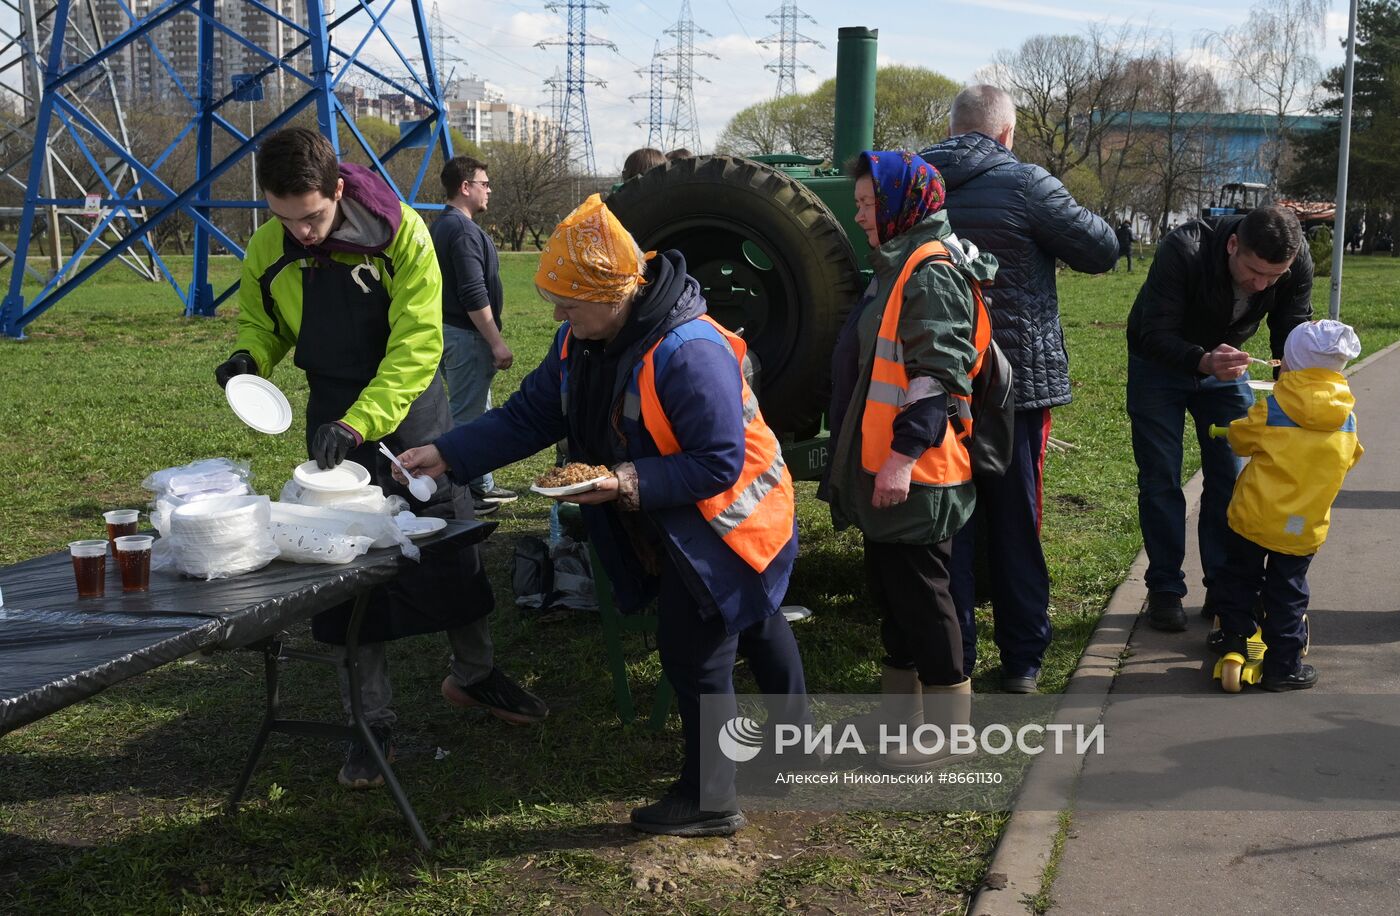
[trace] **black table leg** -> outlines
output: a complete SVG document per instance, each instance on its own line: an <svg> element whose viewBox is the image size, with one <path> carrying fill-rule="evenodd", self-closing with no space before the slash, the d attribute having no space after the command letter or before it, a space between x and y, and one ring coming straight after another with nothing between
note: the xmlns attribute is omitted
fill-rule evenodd
<svg viewBox="0 0 1400 916"><path fill-rule="evenodd" d="M360 628L367 609L368 593L362 593L357 598L346 632L345 657L349 681L352 718L360 739L367 747L373 759L384 777L386 786L423 850L430 852L433 847L422 827L413 808L398 781L363 715L360 676L357 661Z"/></svg>
<svg viewBox="0 0 1400 916"><path fill-rule="evenodd" d="M343 662L334 655L282 648L281 643L273 638L256 645L264 652L266 695L265 716L240 778L229 798L228 813L235 814L271 732L348 740L359 740L365 744L382 775L394 801L424 851L431 852L433 847L363 715L360 674L356 658L359 645L359 633L368 607L369 593L367 589L356 596L347 628ZM278 663L283 659L296 659L346 667L349 681L352 717L352 725L282 719L278 717L280 699Z"/></svg>
<svg viewBox="0 0 1400 916"><path fill-rule="evenodd" d="M266 696L265 701L265 716L241 775L229 798L228 813L234 815L255 769L268 738L279 722L278 713L280 699L278 663L281 652L281 643L274 638L261 643L264 659Z"/></svg>

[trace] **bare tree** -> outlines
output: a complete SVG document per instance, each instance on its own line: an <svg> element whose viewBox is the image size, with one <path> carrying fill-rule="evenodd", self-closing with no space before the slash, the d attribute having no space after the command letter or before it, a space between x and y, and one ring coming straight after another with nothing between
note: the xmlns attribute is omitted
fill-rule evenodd
<svg viewBox="0 0 1400 916"><path fill-rule="evenodd" d="M1287 117L1309 108L1322 75L1315 55L1324 41L1325 19L1329 4L1326 0L1270 0L1253 5L1245 24L1206 36L1206 46L1224 56L1230 69L1238 111L1262 115L1269 119L1268 135L1260 162L1270 187L1277 187L1288 141Z"/></svg>
<svg viewBox="0 0 1400 916"><path fill-rule="evenodd" d="M1134 188L1141 183L1137 170L1141 159L1141 146L1147 136L1139 115L1145 101L1153 96L1153 83L1157 68L1151 57L1140 57L1127 62L1123 69L1120 87L1121 106L1093 150L1094 168L1101 191L1101 212L1111 215L1140 211L1134 200Z"/></svg>
<svg viewBox="0 0 1400 916"><path fill-rule="evenodd" d="M1221 103L1221 92L1214 78L1206 68L1180 60L1169 43L1146 65L1155 91L1148 102L1159 120L1140 148L1140 168L1143 175L1157 191L1155 203L1159 232L1166 233L1173 212L1185 202L1200 200L1219 177L1215 172L1224 157L1213 147L1215 134L1211 129L1211 111Z"/></svg>
<svg viewBox="0 0 1400 916"><path fill-rule="evenodd" d="M993 81L1011 93L1018 106L1017 140L1027 159L1043 165L1052 174L1061 178L1093 156L1103 136L1124 113L1124 107L1137 102L1125 77L1136 48L1141 46L1141 35L1127 24L1113 33L1100 26L1091 26L1084 35L1039 35L1029 38L1015 51L997 51L989 75Z"/></svg>
<svg viewBox="0 0 1400 916"><path fill-rule="evenodd" d="M483 151L488 162L493 191L489 208L483 216L483 226L513 251L521 251L528 235L538 247L539 242L578 201L574 199L574 180L565 171L566 164L544 148L526 143L498 142L485 143Z"/></svg>

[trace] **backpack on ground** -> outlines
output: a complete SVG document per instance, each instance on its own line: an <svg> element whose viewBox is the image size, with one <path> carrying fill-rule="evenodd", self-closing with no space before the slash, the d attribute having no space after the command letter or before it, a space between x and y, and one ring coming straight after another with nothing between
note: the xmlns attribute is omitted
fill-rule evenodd
<svg viewBox="0 0 1400 916"><path fill-rule="evenodd" d="M539 537L525 536L517 539L513 557L512 582L518 607L543 611L565 609L578 611L597 610L597 602L587 544L562 535L552 549Z"/></svg>

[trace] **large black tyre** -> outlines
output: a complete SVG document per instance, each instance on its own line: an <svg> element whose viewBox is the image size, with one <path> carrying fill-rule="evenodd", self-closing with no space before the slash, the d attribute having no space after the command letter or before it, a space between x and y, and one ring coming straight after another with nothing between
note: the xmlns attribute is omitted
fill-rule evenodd
<svg viewBox="0 0 1400 916"><path fill-rule="evenodd" d="M757 356L760 374L759 396L765 419L775 431L803 438L816 434L829 398L831 354L844 317L861 292L854 251L839 222L817 196L794 179L761 163L735 157L711 156L671 161L620 186L606 201L644 250L678 249L685 255L688 272L701 283L711 316L732 330L744 329L744 338Z"/></svg>

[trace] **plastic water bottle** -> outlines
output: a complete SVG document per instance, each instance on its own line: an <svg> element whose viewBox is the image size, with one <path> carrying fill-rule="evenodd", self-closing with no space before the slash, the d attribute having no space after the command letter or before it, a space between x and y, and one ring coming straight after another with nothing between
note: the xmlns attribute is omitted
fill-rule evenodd
<svg viewBox="0 0 1400 916"><path fill-rule="evenodd" d="M559 506L557 502L551 505L549 519L549 531L548 542L550 547L552 548L558 545L563 535L563 530L559 515Z"/></svg>

